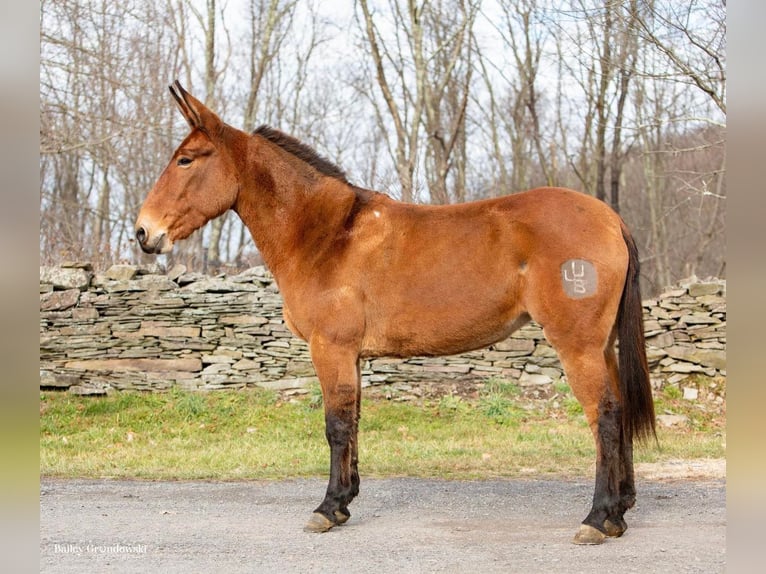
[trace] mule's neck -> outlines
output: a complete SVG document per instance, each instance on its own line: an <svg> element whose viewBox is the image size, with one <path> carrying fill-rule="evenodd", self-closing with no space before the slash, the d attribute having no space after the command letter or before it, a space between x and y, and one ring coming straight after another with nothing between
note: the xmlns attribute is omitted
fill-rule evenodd
<svg viewBox="0 0 766 574"><path fill-rule="evenodd" d="M352 187L343 181L324 175L276 145L255 134L249 137L245 161L241 165L241 185L236 203L233 207L249 230L265 262L279 283L280 276L288 273L304 271L320 253L331 246L343 232L344 223L355 201L355 193Z"/></svg>

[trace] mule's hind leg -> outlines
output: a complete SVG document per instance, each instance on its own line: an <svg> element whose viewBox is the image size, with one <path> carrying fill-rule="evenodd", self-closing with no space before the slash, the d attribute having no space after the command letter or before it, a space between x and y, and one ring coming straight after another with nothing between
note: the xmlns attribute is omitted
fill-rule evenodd
<svg viewBox="0 0 766 574"><path fill-rule="evenodd" d="M608 517L604 525L607 536L620 537L628 527L624 519L624 513L634 506L636 497L633 462L633 449L632 440L626 437L621 424L619 451L620 463L619 486L620 500L618 513ZM609 372L614 395L619 397L619 371L614 346L614 333L604 353Z"/></svg>
<svg viewBox="0 0 766 574"><path fill-rule="evenodd" d="M595 487L591 511L585 519L574 539L575 544L599 544L609 535L615 535L622 526L622 509L621 487L624 470L621 445L621 408L611 381L611 374L603 349L594 345L581 348L559 348L559 355L573 392L582 406L596 443L596 472ZM611 519L621 523L612 528Z"/></svg>
<svg viewBox="0 0 766 574"><path fill-rule="evenodd" d="M307 531L324 532L336 525L345 523L350 516L348 505L359 492L359 485L357 439L361 392L361 381L358 356L352 351L342 346L334 345L318 337L311 340L311 355L321 385L325 411L326 436L330 449L330 476L324 500L315 510L305 527Z"/></svg>

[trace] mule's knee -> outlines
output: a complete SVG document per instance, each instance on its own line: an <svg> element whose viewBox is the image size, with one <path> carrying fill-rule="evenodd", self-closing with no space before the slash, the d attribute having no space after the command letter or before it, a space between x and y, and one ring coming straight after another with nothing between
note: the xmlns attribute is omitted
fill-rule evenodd
<svg viewBox="0 0 766 574"><path fill-rule="evenodd" d="M354 432L354 420L349 420L349 417L341 417L334 413L328 413L325 417L325 433L328 444L332 447L345 447L350 443Z"/></svg>

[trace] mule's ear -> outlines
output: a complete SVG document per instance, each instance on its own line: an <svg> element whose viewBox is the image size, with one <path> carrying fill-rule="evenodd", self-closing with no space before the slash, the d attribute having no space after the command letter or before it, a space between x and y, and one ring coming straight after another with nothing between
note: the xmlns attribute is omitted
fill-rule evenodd
<svg viewBox="0 0 766 574"><path fill-rule="evenodd" d="M216 132L216 128L220 126L221 122L220 118L214 113L207 108L204 104L192 96L182 87L177 79L169 88L180 110L186 119L192 129L202 129L212 134Z"/></svg>

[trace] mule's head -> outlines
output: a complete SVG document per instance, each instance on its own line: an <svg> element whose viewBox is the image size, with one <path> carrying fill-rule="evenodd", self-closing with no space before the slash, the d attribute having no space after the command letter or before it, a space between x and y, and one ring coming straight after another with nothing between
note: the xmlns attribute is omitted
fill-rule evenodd
<svg viewBox="0 0 766 574"><path fill-rule="evenodd" d="M233 129L222 122L218 116L184 90L176 81L170 90L179 108L191 127L191 132L175 151L169 163L149 193L140 211L136 224L136 238L144 252L157 254L170 252L175 241L183 239L212 219L222 214L235 204L239 187L239 178L235 160L235 155L228 137Z"/></svg>

